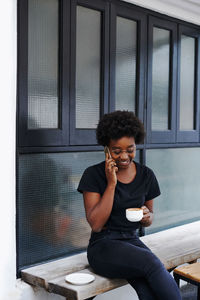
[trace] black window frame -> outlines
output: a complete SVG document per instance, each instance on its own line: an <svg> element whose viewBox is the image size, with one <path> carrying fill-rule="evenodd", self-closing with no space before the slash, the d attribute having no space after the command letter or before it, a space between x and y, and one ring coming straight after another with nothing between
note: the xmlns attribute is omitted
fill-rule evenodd
<svg viewBox="0 0 200 300"><path fill-rule="evenodd" d="M200 32L196 28L183 25L179 25L178 34L178 54L177 61L178 65L177 70L178 68L177 83L177 142L182 143L186 142L189 143L195 143L199 142L199 128L200 124L199 119L199 103L200 99L199 94L200 82L199 84L200 64ZM180 129L179 125L180 121L180 70L181 48L181 35L183 34L187 36L195 38L195 68L194 73L195 71L194 81L195 79L194 86L194 121L193 119L194 125L194 130L189 130L185 131Z"/></svg>
<svg viewBox="0 0 200 300"><path fill-rule="evenodd" d="M68 122L69 110L69 38L70 2L62 0L58 2L59 4L59 18L58 22L59 32L58 39L59 37L58 54L58 103L59 107L58 112L58 116L59 124L58 128L52 129L28 129L28 0L20 0L18 3L18 33L19 31L18 40L18 90L18 138L17 136L18 144L22 147L33 147L37 146L41 147L45 147L63 145L67 145L69 136L68 131L69 126Z"/></svg>
<svg viewBox="0 0 200 300"><path fill-rule="evenodd" d="M177 27L176 23L158 18L153 16L149 16L148 35L148 64L147 87L147 142L152 144L157 143L174 143L176 136L176 75L176 62L177 56L176 52L177 34ZM167 30L170 32L170 51L169 74L169 85L168 92L169 98L168 109L168 123L169 129L165 131L163 130L160 131L152 130L152 72L153 50L153 29L154 27Z"/></svg>
<svg viewBox="0 0 200 300"><path fill-rule="evenodd" d="M104 114L114 110L115 93L115 56L116 32L116 15L135 20L138 22L140 29L143 33L138 39L138 57L140 63L137 62L137 76L136 80L137 88L136 113L143 122L147 133L145 143L139 146L140 148L165 147L195 146L200 146L199 135L199 92L200 86L198 74L200 68L199 64L200 50L199 42L200 36L200 26L167 16L158 13L135 5L117 0L59 0L60 7L59 11L60 17L59 50L59 88L60 110L60 128L56 129L49 129L27 130L27 95L28 33L27 29L28 21L28 0L18 0L18 85L17 98L18 102L17 115L17 148L20 153L28 153L64 151L75 151L98 150L103 149L96 144L95 133L95 129L75 129L75 105L74 100L75 68L72 62L75 51L74 45L75 28L71 25L74 25L73 6L80 5L99 10L106 9L106 13L104 16L104 28L102 28L106 37L102 41L102 46L105 50L102 56L104 63L101 67L102 68L101 87L102 91L100 117ZM196 112L197 128L195 133L191 132L182 132L178 131L179 103L178 85L179 75L173 76L173 93L176 104L172 103L171 110L173 115L172 119L171 130L158 132L151 130L151 99L149 99L150 91L149 92L151 78L150 71L152 62L149 58L152 51L152 45L149 45L151 37L149 24L149 20L155 20L159 27L170 30L171 23L180 28L184 28L190 31L195 31L198 38L198 43L196 53L198 52L196 75L196 100L197 108ZM180 59L177 46L172 45L176 43L176 33L175 30L173 40L171 45L175 59L175 64L170 63L172 69L179 67ZM191 139L186 136L191 135L195 134L195 138ZM175 116L175 126L174 123L174 114ZM177 33L179 39L180 33ZM141 17L142 21L138 21Z"/></svg>
<svg viewBox="0 0 200 300"><path fill-rule="evenodd" d="M117 16L137 22L137 48L136 77L136 83L135 106L136 109L135 114L141 119L139 120L144 121L144 114L145 92L145 70L146 60L145 56L146 50L145 40L146 32L146 15L141 13L140 11L136 11L133 7L127 7L120 3L117 5L111 4L111 21L110 32L111 30L110 39L110 93L109 110L110 112L115 110L115 97L116 83L115 78L116 70L115 65L116 67L116 30Z"/></svg>
<svg viewBox="0 0 200 300"><path fill-rule="evenodd" d="M108 75L109 67L108 69L109 50L109 25L108 16L109 4L101 0L94 1L90 0L72 0L71 11L71 71L70 94L70 138L69 145L96 145L96 136L95 129L77 129L75 125L76 121L75 93L76 87L75 79L76 73L76 7L80 5L81 6L99 11L101 12L101 22L102 20L101 29L101 44L100 79L100 107L99 118L108 111Z"/></svg>

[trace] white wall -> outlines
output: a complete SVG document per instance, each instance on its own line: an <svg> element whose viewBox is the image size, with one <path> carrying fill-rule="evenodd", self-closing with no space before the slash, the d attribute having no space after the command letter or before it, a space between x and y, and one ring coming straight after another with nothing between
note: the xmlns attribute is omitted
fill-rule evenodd
<svg viewBox="0 0 200 300"><path fill-rule="evenodd" d="M1 199L0 222L0 239L1 243L0 250L0 300L8 300L12 299L19 300L60 300L65 298L49 294L40 289L33 289L28 285L24 283L20 280L16 280L16 265L15 212L16 208L15 201L15 128L16 106L16 65L17 61L16 38L17 27L16 23L17 17L17 0L1 1L0 14L0 34L1 38L0 59L0 89L1 93L0 106L0 128L1 146L0 150L1 182ZM175 4L173 0L164 1L158 0L130 0L128 1L146 7L199 24L200 4L196 4L199 0L175 0ZM134 299L135 293L129 285L97 297L98 300L106 300L113 297L117 300L123 300L126 293L126 299ZM176 6L182 2L182 8Z"/></svg>
<svg viewBox="0 0 200 300"><path fill-rule="evenodd" d="M0 250L0 299L4 300L7 291L12 289L15 284L15 266L16 264L15 259L16 255L15 244L15 127L16 93L16 0L7 0L5 1L1 1L0 8L0 35L1 39L0 56L0 125L0 134L1 140L0 155L1 177L1 199L0 222L0 239L1 243Z"/></svg>

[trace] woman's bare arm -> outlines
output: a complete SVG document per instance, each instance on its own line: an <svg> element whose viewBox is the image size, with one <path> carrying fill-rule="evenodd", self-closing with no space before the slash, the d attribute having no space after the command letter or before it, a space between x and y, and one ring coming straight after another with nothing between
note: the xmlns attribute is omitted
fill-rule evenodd
<svg viewBox="0 0 200 300"><path fill-rule="evenodd" d="M85 209L86 213L86 217L93 231L100 232L103 227L107 221L111 213L113 205L115 189L117 182L117 178L116 173L118 169L115 162L112 158L109 157L108 153L106 153L105 168L105 172L107 180L107 186L102 196L98 193L91 192L85 191L83 193Z"/></svg>
<svg viewBox="0 0 200 300"><path fill-rule="evenodd" d="M111 186L107 186L107 187L102 197L101 196L100 194L92 192L83 192L85 210L86 212L86 216L87 220L91 227L93 231L97 232L101 231L101 230L107 221L111 213L112 208L113 206L115 187Z"/></svg>

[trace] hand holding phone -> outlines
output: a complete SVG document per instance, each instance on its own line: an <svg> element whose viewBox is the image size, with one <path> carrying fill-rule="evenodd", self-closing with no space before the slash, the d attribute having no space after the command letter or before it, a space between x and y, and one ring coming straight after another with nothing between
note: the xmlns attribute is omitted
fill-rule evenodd
<svg viewBox="0 0 200 300"><path fill-rule="evenodd" d="M105 145L104 150L105 155L108 154L108 159L112 159L112 157L110 153L110 151L107 145L106 147Z"/></svg>
<svg viewBox="0 0 200 300"><path fill-rule="evenodd" d="M106 154L105 171L108 183L108 185L111 185L116 186L117 182L117 178L116 173L118 170L115 160L112 157L109 149L106 145L104 148L105 156Z"/></svg>

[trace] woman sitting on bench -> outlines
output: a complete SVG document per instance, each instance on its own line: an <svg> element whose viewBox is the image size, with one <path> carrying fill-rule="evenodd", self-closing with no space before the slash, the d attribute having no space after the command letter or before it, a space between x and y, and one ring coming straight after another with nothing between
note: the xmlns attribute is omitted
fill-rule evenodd
<svg viewBox="0 0 200 300"><path fill-rule="evenodd" d="M152 225L153 213L153 199L160 195L159 185L155 176L152 170L134 161L136 153L136 144L142 143L145 135L143 125L137 117L132 112L124 111L117 111L104 115L100 121L97 128L97 140L100 145L106 146L106 159L102 162L87 168L84 173L79 184L78 191L83 193L86 216L92 230L87 252L89 264L97 274L110 278L125 278L137 292L139 299L144 300L180 300L181 296L178 288L174 280L161 262L139 238L136 231L141 225L145 227ZM143 214L141 221L133 222L126 218L126 208L142 208Z"/></svg>

